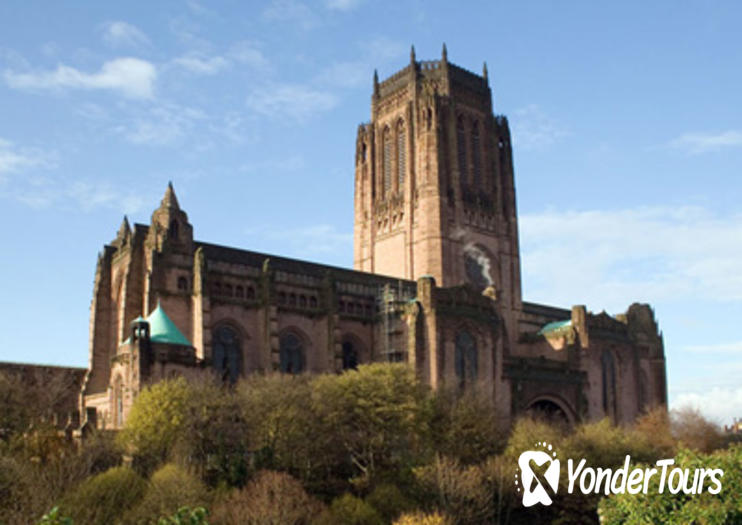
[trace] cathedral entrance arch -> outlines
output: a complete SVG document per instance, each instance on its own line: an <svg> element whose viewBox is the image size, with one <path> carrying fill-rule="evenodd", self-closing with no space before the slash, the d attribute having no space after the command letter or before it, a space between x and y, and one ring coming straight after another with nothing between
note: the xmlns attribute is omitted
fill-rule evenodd
<svg viewBox="0 0 742 525"><path fill-rule="evenodd" d="M553 423L571 425L575 423L576 418L574 413L566 402L557 396L539 396L531 401L527 406L526 413L527 415Z"/></svg>

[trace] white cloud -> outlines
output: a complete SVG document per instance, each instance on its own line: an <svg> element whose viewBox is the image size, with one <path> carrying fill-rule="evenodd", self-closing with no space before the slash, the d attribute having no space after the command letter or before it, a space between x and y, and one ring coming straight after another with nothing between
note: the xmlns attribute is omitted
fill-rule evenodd
<svg viewBox="0 0 742 525"><path fill-rule="evenodd" d="M543 112L539 106L535 104L531 104L514 112L512 118L513 142L518 149L527 150L534 150L543 149L553 144L568 134L563 125L559 124Z"/></svg>
<svg viewBox="0 0 742 525"><path fill-rule="evenodd" d="M139 47L148 46L150 42L149 38L139 29L135 26L123 21L113 21L105 24L103 30L103 40L112 47Z"/></svg>
<svg viewBox="0 0 742 525"><path fill-rule="evenodd" d="M0 182L4 182L8 174L17 172L34 167L51 167L54 163L51 155L36 149L24 148L20 148L10 141L0 138Z"/></svg>
<svg viewBox="0 0 742 525"><path fill-rule="evenodd" d="M654 303L661 300L703 299L719 302L742 300L742 214L722 216L700 207L659 207L596 211L549 211L521 215L520 221L523 277L528 299L561 304L566 298L584 302L598 310L622 311L630 302L638 300Z"/></svg>
<svg viewBox="0 0 742 525"><path fill-rule="evenodd" d="M154 146L169 146L182 142L195 127L197 122L208 119L202 110L171 104L160 104L145 111L130 124L119 126L116 130L124 135L126 139L135 144Z"/></svg>
<svg viewBox="0 0 742 525"><path fill-rule="evenodd" d="M317 26L320 22L320 18L305 4L297 0L272 0L268 6L263 11L262 15L266 20L280 22L295 24L305 30L311 29Z"/></svg>
<svg viewBox="0 0 742 525"><path fill-rule="evenodd" d="M671 408L676 409L687 407L697 408L702 415L720 424L730 424L734 418L742 416L742 388L714 388L704 392L688 392L677 395L671 404Z"/></svg>
<svg viewBox="0 0 742 525"><path fill-rule="evenodd" d="M337 100L335 96L328 92L317 90L307 86L298 84L281 84L277 85L267 85L250 93L247 98L247 107L257 113L270 117L281 117L299 120L303 120L316 113L326 111L336 106Z"/></svg>
<svg viewBox="0 0 742 525"><path fill-rule="evenodd" d="M4 74L5 81L10 87L18 89L62 89L66 88L77 89L99 89L116 91L130 98L152 98L154 91L154 86L157 75L156 67L149 62L136 58L124 57L105 62L98 73L86 73L72 67L60 64L55 71L31 73L18 73L7 70Z"/></svg>
<svg viewBox="0 0 742 525"><path fill-rule="evenodd" d="M269 63L257 44L249 41L241 41L232 45L229 52L229 55L234 61L245 64L256 69L264 69L268 67Z"/></svg>
<svg viewBox="0 0 742 525"><path fill-rule="evenodd" d="M737 341L737 342L713 344L707 345L694 345L685 347L684 350L692 352L707 353L733 353L742 354L742 341Z"/></svg>
<svg viewBox="0 0 742 525"><path fill-rule="evenodd" d="M676 138L669 142L669 147L687 152L689 154L699 154L718 151L724 148L742 147L742 131L734 130L729 130L721 133L687 133Z"/></svg>
<svg viewBox="0 0 742 525"><path fill-rule="evenodd" d="M125 213L133 214L143 209L145 202L139 191L125 190L105 180L88 181L84 180L64 180L59 178L34 176L36 177L26 177L2 191L0 195L15 200L35 209L46 209L51 207L79 211L88 212L101 208L117 209Z"/></svg>
<svg viewBox="0 0 742 525"><path fill-rule="evenodd" d="M197 53L193 53L188 55L180 57L174 60L174 63L195 74L206 75L214 75L229 66L229 61L221 56L214 56L208 57Z"/></svg>
<svg viewBox="0 0 742 525"><path fill-rule="evenodd" d="M326 0L326 6L330 9L344 11L349 11L356 8L362 4L364 0Z"/></svg>

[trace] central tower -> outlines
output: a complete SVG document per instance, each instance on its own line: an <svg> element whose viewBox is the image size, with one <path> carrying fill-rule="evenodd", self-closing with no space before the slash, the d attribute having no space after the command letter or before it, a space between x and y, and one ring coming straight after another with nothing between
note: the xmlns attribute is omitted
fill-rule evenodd
<svg viewBox="0 0 742 525"><path fill-rule="evenodd" d="M493 114L486 64L481 76L449 63L444 44L441 60L417 62L413 46L409 65L380 83L375 72L371 109L371 122L359 126L356 143L355 178L354 268L358 270L409 279L432 274L439 286L448 287L468 283L481 289L493 285L499 297L510 310L521 310L520 267L511 142L507 118Z"/></svg>

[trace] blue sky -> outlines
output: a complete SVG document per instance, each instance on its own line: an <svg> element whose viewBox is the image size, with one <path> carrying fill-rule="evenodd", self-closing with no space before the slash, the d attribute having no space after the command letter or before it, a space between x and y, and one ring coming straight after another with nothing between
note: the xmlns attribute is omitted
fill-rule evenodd
<svg viewBox="0 0 742 525"><path fill-rule="evenodd" d="M742 137L740 4L736 2L467 2L375 2L359 0L232 2L163 1L35 3L13 0L0 3L0 332L0 359L84 366L87 362L88 317L97 252L113 238L125 212L133 221L146 223L171 179L199 239L346 266L352 265L353 151L357 124L367 120L374 67L382 78L406 65L413 42L419 59L437 59L445 40L451 61L477 72L487 61L496 112L508 115L513 131L525 298L562 306L584 303L593 311L623 312L633 300L653 303L665 336L671 404L695 404L722 423L742 414L742 338L739 320L742 316Z"/></svg>

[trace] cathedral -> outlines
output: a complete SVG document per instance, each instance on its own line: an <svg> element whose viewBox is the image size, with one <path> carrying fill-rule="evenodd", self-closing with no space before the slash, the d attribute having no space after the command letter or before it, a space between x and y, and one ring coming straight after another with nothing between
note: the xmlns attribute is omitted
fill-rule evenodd
<svg viewBox="0 0 742 525"><path fill-rule="evenodd" d="M651 307L634 303L621 315L595 314L580 305L568 309L527 302L521 296L520 254L511 140L507 117L494 114L486 64L481 76L448 62L445 46L439 60L417 61L413 48L408 65L381 82L374 73L370 121L359 126L355 146L354 270L339 268L195 240L190 220L170 184L149 223L130 225L125 218L114 240L99 254L91 306L89 368L80 392L84 421L99 428L121 428L140 389L159 380L209 370L230 384L250 374L341 373L366 362L405 362L432 388L477 389L493 397L504 425L520 414L536 412L571 423L608 417L617 423L629 423L649 408L667 403L664 343Z"/></svg>

